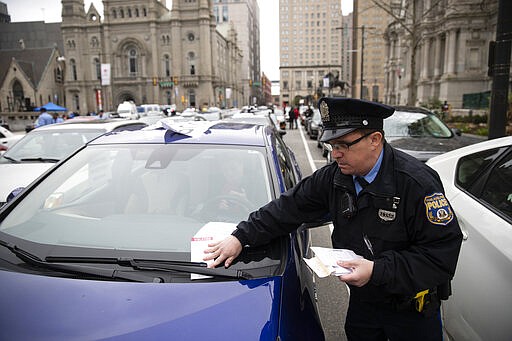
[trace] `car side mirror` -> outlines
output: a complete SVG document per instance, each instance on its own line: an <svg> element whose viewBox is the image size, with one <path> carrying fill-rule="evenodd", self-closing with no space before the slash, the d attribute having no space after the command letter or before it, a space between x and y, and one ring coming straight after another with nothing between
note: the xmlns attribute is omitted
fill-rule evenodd
<svg viewBox="0 0 512 341"><path fill-rule="evenodd" d="M461 136L462 134L461 130L457 128L453 128L451 129L454 134L458 136Z"/></svg>

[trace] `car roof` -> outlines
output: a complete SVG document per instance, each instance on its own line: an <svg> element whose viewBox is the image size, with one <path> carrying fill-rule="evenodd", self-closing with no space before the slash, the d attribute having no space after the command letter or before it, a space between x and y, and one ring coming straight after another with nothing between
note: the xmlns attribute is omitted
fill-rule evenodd
<svg viewBox="0 0 512 341"><path fill-rule="evenodd" d="M241 123L218 121L189 121L167 126L152 126L136 131L126 131L115 134L104 135L99 138L92 141L88 144L108 144L131 143L141 144L148 143L203 144L239 145L252 146L265 146L267 138L275 133L271 126L249 123ZM186 132L187 136L178 132Z"/></svg>
<svg viewBox="0 0 512 341"><path fill-rule="evenodd" d="M429 115L433 115L433 113L427 109L422 107L404 106L394 106L395 110L395 111L406 112L412 112L421 113Z"/></svg>
<svg viewBox="0 0 512 341"><path fill-rule="evenodd" d="M135 120L121 119L111 119L89 118L75 118L67 120L61 123L51 124L42 126L38 128L34 129L34 131L61 130L93 129L104 129L108 131L116 128L122 126L137 124L142 125L146 123Z"/></svg>

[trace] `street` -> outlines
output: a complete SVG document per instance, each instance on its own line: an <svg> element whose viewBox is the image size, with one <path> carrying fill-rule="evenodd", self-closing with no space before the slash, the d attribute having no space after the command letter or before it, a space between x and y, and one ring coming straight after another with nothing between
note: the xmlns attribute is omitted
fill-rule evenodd
<svg viewBox="0 0 512 341"><path fill-rule="evenodd" d="M345 315L348 304L348 291L346 285L339 281L337 277L331 276L325 278L315 278L318 288L318 304L322 323L327 341L336 340L346 340L343 326L344 326ZM309 138L304 129L299 123L299 129L287 130L284 140L294 153L300 166L303 177L308 176L326 164L326 160L321 154L321 149L317 148L317 141ZM332 247L329 228L323 227L312 231L313 243L314 246Z"/></svg>

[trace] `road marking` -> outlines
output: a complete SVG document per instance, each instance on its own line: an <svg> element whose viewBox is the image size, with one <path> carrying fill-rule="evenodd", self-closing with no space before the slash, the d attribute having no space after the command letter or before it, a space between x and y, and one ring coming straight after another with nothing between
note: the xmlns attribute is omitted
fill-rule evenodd
<svg viewBox="0 0 512 341"><path fill-rule="evenodd" d="M301 124L299 124L299 130L301 137L306 153L307 158L311 168L312 172L314 172L318 169L317 168L313 159L304 134L303 129Z"/></svg>

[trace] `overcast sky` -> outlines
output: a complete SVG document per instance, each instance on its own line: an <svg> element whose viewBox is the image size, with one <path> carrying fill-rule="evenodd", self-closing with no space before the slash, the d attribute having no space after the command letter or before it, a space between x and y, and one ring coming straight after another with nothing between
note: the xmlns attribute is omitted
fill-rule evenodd
<svg viewBox="0 0 512 341"><path fill-rule="evenodd" d="M279 0L257 0L260 8L260 19L261 71L265 73L270 80L279 80L279 4ZM2 0L7 6L12 22L31 21L61 22L61 0ZM86 12L92 2L101 14L103 10L103 5L101 0L84 0L85 6ZM346 15L352 11L352 0L340 0L342 3L343 14ZM170 7L172 0L167 0L167 6Z"/></svg>

